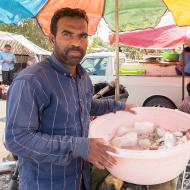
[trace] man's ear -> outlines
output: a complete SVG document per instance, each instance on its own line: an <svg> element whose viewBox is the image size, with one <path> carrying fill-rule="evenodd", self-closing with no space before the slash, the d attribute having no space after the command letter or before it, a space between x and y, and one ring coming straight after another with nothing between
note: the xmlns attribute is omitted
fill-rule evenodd
<svg viewBox="0 0 190 190"><path fill-rule="evenodd" d="M49 40L51 44L52 48L54 48L55 42L55 36L54 35L50 33L49 36Z"/></svg>

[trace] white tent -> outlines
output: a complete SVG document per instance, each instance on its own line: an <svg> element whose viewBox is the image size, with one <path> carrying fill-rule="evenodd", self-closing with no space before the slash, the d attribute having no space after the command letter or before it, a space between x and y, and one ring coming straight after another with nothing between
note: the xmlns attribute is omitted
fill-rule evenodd
<svg viewBox="0 0 190 190"><path fill-rule="evenodd" d="M32 42L30 41L22 35L20 35L12 33L0 31L0 50L3 50L5 44L10 44L12 48L12 53L19 55L29 55L31 53L35 53L37 55L49 55L52 53L48 51L44 49L43 49Z"/></svg>

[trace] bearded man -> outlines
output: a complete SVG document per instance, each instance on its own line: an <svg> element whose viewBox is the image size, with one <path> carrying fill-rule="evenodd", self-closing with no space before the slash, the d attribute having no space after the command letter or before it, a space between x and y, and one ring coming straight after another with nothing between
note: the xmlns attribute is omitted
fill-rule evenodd
<svg viewBox="0 0 190 190"><path fill-rule="evenodd" d="M5 136L6 146L12 153L18 156L19 162L19 175L20 179L19 190L26 190L90 190L90 163L94 164L97 168L111 167L116 163L115 159L106 152L115 152L115 149L102 139L88 138L90 115L100 115L114 111L128 109L125 104L111 100L93 100L93 86L87 73L79 63L85 54L88 43L88 19L85 11L79 9L63 8L54 13L52 18L50 27L51 31L49 38L53 48L53 54L46 60L31 66L20 72L13 82L9 90L7 106L7 120Z"/></svg>

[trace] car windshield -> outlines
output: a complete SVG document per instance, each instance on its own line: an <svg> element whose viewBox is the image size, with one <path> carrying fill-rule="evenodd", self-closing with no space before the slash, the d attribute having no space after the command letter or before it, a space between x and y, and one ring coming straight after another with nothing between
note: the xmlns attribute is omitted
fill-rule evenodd
<svg viewBox="0 0 190 190"><path fill-rule="evenodd" d="M108 58L106 57L102 57L96 58L90 57L92 58L86 58L82 63L82 65L89 74L89 75L93 75L104 76L106 72L106 67L108 62Z"/></svg>

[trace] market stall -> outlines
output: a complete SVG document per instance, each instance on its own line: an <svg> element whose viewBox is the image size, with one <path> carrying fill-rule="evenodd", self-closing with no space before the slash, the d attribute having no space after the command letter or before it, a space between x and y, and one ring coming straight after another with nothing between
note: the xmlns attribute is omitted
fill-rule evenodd
<svg viewBox="0 0 190 190"><path fill-rule="evenodd" d="M16 55L17 61L19 63L25 63L27 60L28 55L32 53L38 55L40 59L41 58L44 56L47 56L51 54L52 53L38 46L32 42L27 39L27 38L22 35L12 33L1 31L0 32L0 50L3 50L5 44L10 44L12 48L12 53Z"/></svg>
<svg viewBox="0 0 190 190"><path fill-rule="evenodd" d="M26 63L30 54L34 54L38 56L38 57L40 61L52 53L48 51L44 49L43 49L32 42L30 41L22 35L1 31L0 32L0 50L3 50L5 44L10 44L12 48L12 52L16 57L17 62L16 62L14 71L17 72L21 70L26 67ZM6 99L7 92L8 90L8 86L6 85L1 84L0 87L0 98L5 99ZM1 79L1 73L0 75L0 81ZM1 72L1 67L0 69L0 74Z"/></svg>

